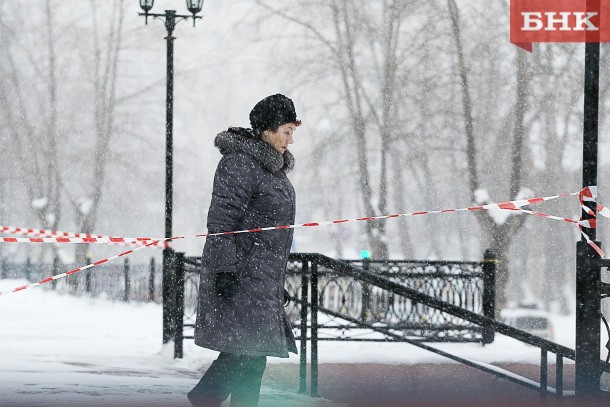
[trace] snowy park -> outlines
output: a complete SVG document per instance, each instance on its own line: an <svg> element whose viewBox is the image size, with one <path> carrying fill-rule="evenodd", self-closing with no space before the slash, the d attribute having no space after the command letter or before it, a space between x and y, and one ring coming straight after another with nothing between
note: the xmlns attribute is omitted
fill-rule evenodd
<svg viewBox="0 0 610 407"><path fill-rule="evenodd" d="M0 4L0 407L172 407L336 407L539 406L551 403L588 407L610 406L610 199L610 52L610 0L431 0L89 0L35 0Z"/></svg>

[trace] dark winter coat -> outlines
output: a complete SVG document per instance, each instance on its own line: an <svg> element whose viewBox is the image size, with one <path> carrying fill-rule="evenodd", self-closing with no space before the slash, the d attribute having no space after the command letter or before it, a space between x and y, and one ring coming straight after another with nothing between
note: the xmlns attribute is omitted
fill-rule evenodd
<svg viewBox="0 0 610 407"><path fill-rule="evenodd" d="M283 295L285 272L293 234L292 228L262 232L208 237L204 246L200 279L198 311L195 332L195 343L203 347L224 352L249 355L288 357L288 351L296 353L295 341L283 305ZM280 154L268 143L259 139L248 129L231 128L215 137L215 145L223 155L216 170L211 204L208 212L207 225L209 233L241 230L261 227L293 224L295 217L295 192L286 174L294 165L294 159L290 151ZM237 281L232 298L219 297L214 291L214 273L229 272L236 273Z"/></svg>

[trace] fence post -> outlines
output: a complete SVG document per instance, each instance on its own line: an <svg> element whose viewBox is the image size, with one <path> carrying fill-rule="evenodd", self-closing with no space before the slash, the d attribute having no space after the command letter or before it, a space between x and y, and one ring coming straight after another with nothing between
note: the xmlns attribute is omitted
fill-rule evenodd
<svg viewBox="0 0 610 407"><path fill-rule="evenodd" d="M307 358L306 354L307 348L307 328L308 306L309 275L308 277L309 267L309 261L304 259L302 263L301 286L301 302L300 325L300 349L299 380L299 394L306 394L307 379L306 376L306 368Z"/></svg>
<svg viewBox="0 0 610 407"><path fill-rule="evenodd" d="M175 272L175 285L174 320L175 324L174 345L174 358L183 358L183 336L184 314L184 278L185 270L184 253L176 253Z"/></svg>
<svg viewBox="0 0 610 407"><path fill-rule="evenodd" d="M29 254L26 260L25 277L25 279L28 281L32 280L31 279L31 260Z"/></svg>
<svg viewBox="0 0 610 407"><path fill-rule="evenodd" d="M370 307L370 299L371 289L368 283L362 283L362 293L361 298L362 304L361 315L361 319L364 323L370 321L372 317L372 313ZM369 273L370 268L369 259L365 257L362 261L364 271Z"/></svg>
<svg viewBox="0 0 610 407"><path fill-rule="evenodd" d="M318 265L315 261L312 262L311 275L311 397L319 397L318 392L318 305Z"/></svg>
<svg viewBox="0 0 610 407"><path fill-rule="evenodd" d="M175 252L170 248L165 248L164 251L163 262L162 293L163 325L162 337L163 343L168 343L174 336L174 329L175 327L173 318L174 312L174 305L175 295L174 291L175 273Z"/></svg>
<svg viewBox="0 0 610 407"><path fill-rule="evenodd" d="M52 275L54 276L58 274L59 266L59 259L57 255L55 257L54 255L52 266ZM51 284L52 290L56 290L57 282L57 280L53 280Z"/></svg>
<svg viewBox="0 0 610 407"><path fill-rule="evenodd" d="M154 301L154 297L155 289L154 285L155 281L155 258L151 256L150 264L149 285L149 299L152 303Z"/></svg>
<svg viewBox="0 0 610 407"><path fill-rule="evenodd" d="M495 299L496 295L495 291L496 281L496 266L498 261L492 250L488 248L484 252L483 275L483 282L484 286L483 293L483 315L490 318L495 319ZM482 341L483 344L489 344L493 342L495 337L495 332L491 329L484 329Z"/></svg>
<svg viewBox="0 0 610 407"><path fill-rule="evenodd" d="M85 278L85 289L87 293L91 293L91 269L87 269L86 271ZM90 255L87 255L85 260L86 264L91 264L92 262Z"/></svg>
<svg viewBox="0 0 610 407"><path fill-rule="evenodd" d="M3 279L7 277L7 271L8 267L7 260L4 256L2 259L2 260L0 272L0 279Z"/></svg>
<svg viewBox="0 0 610 407"><path fill-rule="evenodd" d="M126 258L124 260L124 287L125 285L124 294L124 301L127 302L129 301L130 281L129 274L130 269L129 260L130 259Z"/></svg>

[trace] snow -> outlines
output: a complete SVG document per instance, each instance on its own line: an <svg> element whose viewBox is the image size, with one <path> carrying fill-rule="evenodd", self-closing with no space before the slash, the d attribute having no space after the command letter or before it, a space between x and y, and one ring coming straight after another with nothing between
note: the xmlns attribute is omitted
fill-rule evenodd
<svg viewBox="0 0 610 407"><path fill-rule="evenodd" d="M498 208L491 208L487 210L496 225L501 225L505 223L509 216L517 215L520 213L510 210L506 210ZM477 188L474 193L474 197L476 205L484 205L492 203L490 196L487 190L483 188ZM530 198L534 196L534 191L527 187L522 187L517 194L512 200L522 200Z"/></svg>
<svg viewBox="0 0 610 407"><path fill-rule="evenodd" d="M78 210L81 215L88 215L93 205L93 201L91 198L87 197L81 197L78 202Z"/></svg>
<svg viewBox="0 0 610 407"><path fill-rule="evenodd" d="M53 213L51 212L47 214L46 213L45 220L49 223L47 224L51 224L55 223L56 217L57 216Z"/></svg>
<svg viewBox="0 0 610 407"><path fill-rule="evenodd" d="M127 303L57 294L39 287L0 297L0 384L0 406L125 406L190 407L186 394L197 382L202 372L216 356L217 352L205 351L188 340L185 347L186 359L174 361L172 346L161 346L161 305L152 303ZM288 400L291 406L312 406L312 400L307 396L278 390L266 385L262 390L261 406L285 406ZM26 280L0 280L0 291L26 284ZM314 405L331 406L336 404L323 399L317 399Z"/></svg>
<svg viewBox="0 0 610 407"><path fill-rule="evenodd" d="M37 209L42 209L47 205L48 201L49 200L45 197L40 197L42 198L37 198L32 200L31 204L32 208Z"/></svg>
<svg viewBox="0 0 610 407"><path fill-rule="evenodd" d="M535 196L535 192L530 188L526 187L521 187L521 188L514 199L516 200L520 200L529 199Z"/></svg>
<svg viewBox="0 0 610 407"><path fill-rule="evenodd" d="M474 193L475 203L479 205L483 205L489 203L490 199L489 193L485 189L481 188L477 188Z"/></svg>
<svg viewBox="0 0 610 407"><path fill-rule="evenodd" d="M73 253L69 253L61 247L60 245L56 252L61 263L65 265L70 265L74 264L75 258L74 254Z"/></svg>
<svg viewBox="0 0 610 407"><path fill-rule="evenodd" d="M104 299L63 295L38 287L0 297L0 376L2 405L19 406L78 406L86 404L92 406L189 406L185 394L195 385L201 374L216 356L216 352L205 350L194 345L191 340L185 340L185 359L173 360L173 346L161 346L161 305L153 303L133 303L115 302ZM439 363L455 363L449 360L404 343L319 342L319 363L364 363L368 362L394 364ZM498 335L495 343L484 346L477 344L430 344L442 350L484 363L539 363L540 355L538 348L524 345L512 339ZM313 399L296 393L297 383L294 392L277 390L273 383L264 382L260 406L331 406L336 404L324 399ZM556 333L556 342L574 348L574 317L552 315ZM289 359L269 358L269 364L289 363L298 369L298 355L291 355ZM0 291L26 284L25 280L0 280ZM607 339L605 333L601 336L603 346ZM549 363L554 360L550 354Z"/></svg>

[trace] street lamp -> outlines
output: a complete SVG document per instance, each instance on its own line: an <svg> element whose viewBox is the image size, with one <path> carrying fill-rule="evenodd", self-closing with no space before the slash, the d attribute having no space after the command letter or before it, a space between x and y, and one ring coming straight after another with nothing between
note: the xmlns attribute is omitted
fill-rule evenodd
<svg viewBox="0 0 610 407"><path fill-rule="evenodd" d="M173 77L174 73L173 62L173 40L176 38L171 35L178 21L193 19L193 27L197 19L202 19L197 14L202 10L203 0L186 0L186 7L193 15L178 15L175 10L165 10L165 14L149 13L154 4L154 0L140 0L140 6L144 12L138 14L144 16L146 25L149 16L164 21L167 32L167 52L166 101L166 174L165 197L165 239L172 236L173 159ZM173 251L169 248L165 248L163 252L163 271L162 284L163 306L163 343L167 343L172 337L172 305L175 289L172 270Z"/></svg>

